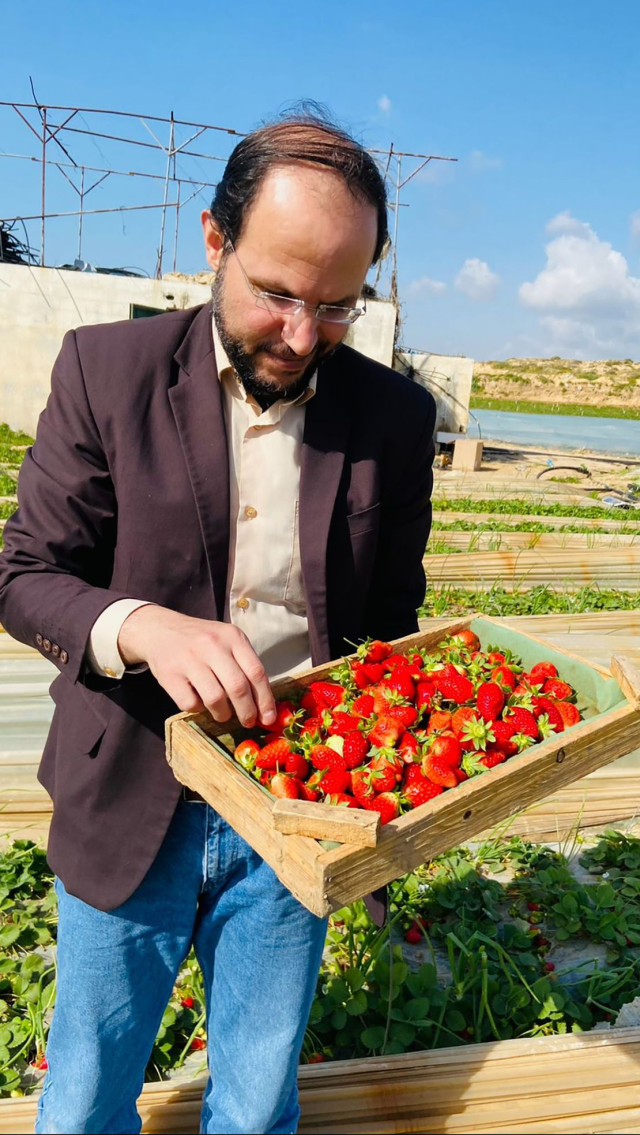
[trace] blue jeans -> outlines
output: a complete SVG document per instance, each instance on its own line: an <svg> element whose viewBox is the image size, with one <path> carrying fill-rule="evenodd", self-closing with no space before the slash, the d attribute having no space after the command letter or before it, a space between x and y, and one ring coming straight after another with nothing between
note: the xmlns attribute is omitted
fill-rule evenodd
<svg viewBox="0 0 640 1135"><path fill-rule="evenodd" d="M141 1126L136 1104L153 1044L177 974L193 943L203 973L207 1004L209 1079L203 1101L200 1131L222 1133L295 1133L299 1116L296 1081L298 1061L324 946L326 923L308 912L278 880L269 866L206 804L181 800L155 863L132 897L118 908L105 914L72 896L57 882L59 905L57 1000L47 1048L48 1070L40 1102L36 1132L136 1134Z"/></svg>

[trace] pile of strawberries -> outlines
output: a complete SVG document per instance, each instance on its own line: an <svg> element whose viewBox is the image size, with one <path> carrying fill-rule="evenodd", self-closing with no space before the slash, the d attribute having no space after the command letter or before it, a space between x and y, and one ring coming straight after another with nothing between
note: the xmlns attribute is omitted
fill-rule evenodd
<svg viewBox="0 0 640 1135"><path fill-rule="evenodd" d="M490 647L483 653L477 635L467 629L441 642L435 651L415 650L406 655L395 653L391 645L378 640L365 642L353 657L331 672L331 681L312 681L297 705L288 700L277 703L277 720L261 743L248 737L236 746L234 758L276 797L307 800L378 811L383 824L469 779L500 764L528 747L581 721L572 687L560 678L553 663L541 660L527 673L509 652Z"/></svg>

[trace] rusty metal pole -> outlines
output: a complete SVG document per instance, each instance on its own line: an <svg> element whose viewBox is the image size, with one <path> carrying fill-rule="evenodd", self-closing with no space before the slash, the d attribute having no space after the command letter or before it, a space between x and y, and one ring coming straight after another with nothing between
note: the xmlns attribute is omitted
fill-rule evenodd
<svg viewBox="0 0 640 1135"><path fill-rule="evenodd" d="M47 133L47 110L45 106L42 112L42 168L41 191L41 243L40 266L44 267L45 263L45 225L46 203L46 155Z"/></svg>
<svg viewBox="0 0 640 1135"><path fill-rule="evenodd" d="M78 251L77 256L81 260L83 222L84 196L85 168L83 165L81 171L80 205L78 241Z"/></svg>
<svg viewBox="0 0 640 1135"><path fill-rule="evenodd" d="M161 225L160 240L156 271L156 278L160 279L162 276L162 267L164 247L164 240L166 220L166 210L168 198L169 181L171 170L171 162L174 152L174 112L171 110L170 123L170 129L169 148L167 152L167 162L165 180Z"/></svg>
<svg viewBox="0 0 640 1135"><path fill-rule="evenodd" d="M177 181L176 211L175 218L174 248L173 255L173 266L172 271L176 273L179 228L180 210L180 195L181 185L180 181ZM175 173L175 165L174 167L174 175Z"/></svg>
<svg viewBox="0 0 640 1135"><path fill-rule="evenodd" d="M400 189L402 162L402 158L397 156L397 168L394 225L393 250L391 285L391 292L393 300L397 300L397 247L400 198Z"/></svg>

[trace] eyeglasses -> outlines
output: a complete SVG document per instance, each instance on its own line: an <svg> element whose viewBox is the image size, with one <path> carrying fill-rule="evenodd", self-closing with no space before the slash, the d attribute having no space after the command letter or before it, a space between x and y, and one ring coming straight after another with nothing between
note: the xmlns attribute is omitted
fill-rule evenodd
<svg viewBox="0 0 640 1135"><path fill-rule="evenodd" d="M335 324L354 324L360 316L366 313L366 299L363 299L363 307L347 307L323 304L311 305L300 299L284 296L261 290L251 282L232 243L231 246L247 285L255 298L256 306L266 310L272 314L289 316L294 315L303 309L312 310L317 321Z"/></svg>

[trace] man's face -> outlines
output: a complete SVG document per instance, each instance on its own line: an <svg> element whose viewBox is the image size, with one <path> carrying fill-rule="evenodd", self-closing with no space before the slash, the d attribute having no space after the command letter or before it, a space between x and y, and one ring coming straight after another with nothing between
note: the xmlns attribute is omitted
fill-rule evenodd
<svg viewBox="0 0 640 1135"><path fill-rule="evenodd" d="M217 274L214 290L215 321L225 350L249 393L269 397L294 397L305 388L319 361L340 345L350 325L316 321L314 310L319 303L355 307L371 262L377 235L377 214L375 208L354 198L342 180L333 173L297 165L277 168L268 174L248 212L234 255L206 211L202 216L207 259ZM258 306L246 278L257 289L302 300L310 306L293 315L275 314Z"/></svg>

